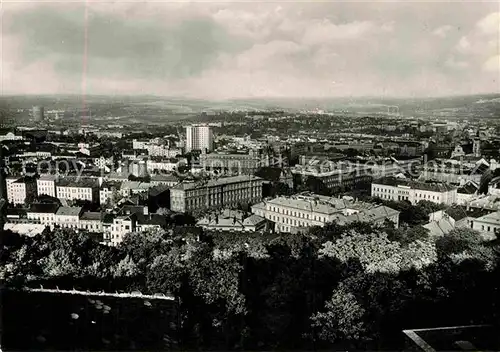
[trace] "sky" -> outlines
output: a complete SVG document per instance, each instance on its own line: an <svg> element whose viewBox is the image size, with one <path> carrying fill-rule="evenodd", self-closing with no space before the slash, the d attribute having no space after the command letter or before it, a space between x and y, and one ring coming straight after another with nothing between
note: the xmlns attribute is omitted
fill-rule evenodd
<svg viewBox="0 0 500 352"><path fill-rule="evenodd" d="M422 97L500 92L500 2L448 2L321 1L224 2L204 1L192 2L182 1L120 2L100 1L74 2L22 1L2 0L1 5L1 94L54 94L153 95L220 100L236 98L319 98L361 96L384 97Z"/></svg>

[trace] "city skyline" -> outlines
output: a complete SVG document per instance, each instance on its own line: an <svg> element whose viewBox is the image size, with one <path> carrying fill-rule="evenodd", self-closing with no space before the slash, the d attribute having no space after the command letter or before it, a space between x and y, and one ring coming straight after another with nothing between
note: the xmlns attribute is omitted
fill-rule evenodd
<svg viewBox="0 0 500 352"><path fill-rule="evenodd" d="M64 4L3 1L2 9L2 94L156 95L206 99L259 98L319 98L352 96L415 97L499 93L500 54L500 13L495 2L468 3L399 2L334 2L308 3L275 1L271 3L216 2L137 2L115 3L89 1Z"/></svg>

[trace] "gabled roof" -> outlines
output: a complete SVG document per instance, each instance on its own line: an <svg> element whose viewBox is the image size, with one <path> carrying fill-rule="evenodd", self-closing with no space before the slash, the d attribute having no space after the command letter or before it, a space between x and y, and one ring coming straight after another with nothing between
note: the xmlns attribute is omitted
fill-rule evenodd
<svg viewBox="0 0 500 352"><path fill-rule="evenodd" d="M443 236L447 234L452 231L455 227L454 226L448 219L443 218L438 221L433 221L423 226L425 228L429 230L429 234L432 236Z"/></svg>
<svg viewBox="0 0 500 352"><path fill-rule="evenodd" d="M266 219L260 216L254 214L244 219L243 224L245 226L254 226L261 223L266 221Z"/></svg>
<svg viewBox="0 0 500 352"><path fill-rule="evenodd" d="M457 189L457 193L468 194L475 194L479 188L479 187L475 182L471 181L465 184Z"/></svg>
<svg viewBox="0 0 500 352"><path fill-rule="evenodd" d="M57 210L56 215L61 216L79 216L83 210L83 208L81 207L70 207L62 206Z"/></svg>
<svg viewBox="0 0 500 352"><path fill-rule="evenodd" d="M162 215L158 214L151 214L147 215L141 214L134 214L135 217L136 215L137 222L138 224L143 225L151 225L162 226L162 227L166 225L166 217Z"/></svg>
<svg viewBox="0 0 500 352"><path fill-rule="evenodd" d="M144 212L144 206L128 205L124 205L118 212L119 215L141 214L145 213Z"/></svg>

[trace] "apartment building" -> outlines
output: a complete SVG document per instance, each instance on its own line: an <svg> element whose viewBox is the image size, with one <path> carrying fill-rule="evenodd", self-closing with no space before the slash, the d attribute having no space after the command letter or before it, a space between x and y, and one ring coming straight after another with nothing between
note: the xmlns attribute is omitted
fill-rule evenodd
<svg viewBox="0 0 500 352"><path fill-rule="evenodd" d="M120 211L117 216L113 218L107 236L110 245L115 246L122 242L125 235L132 232L142 232L153 229L160 229L166 224L165 219L163 216L156 214L149 214L147 207L137 206L133 207L125 206Z"/></svg>
<svg viewBox="0 0 500 352"><path fill-rule="evenodd" d="M103 232L103 218L104 214L100 212L83 212L79 218L77 228L91 232L99 233Z"/></svg>
<svg viewBox="0 0 500 352"><path fill-rule="evenodd" d="M55 216L59 207L59 204L49 203L36 203L32 204L30 208L26 213L28 221L39 224L41 224L52 227L55 222Z"/></svg>
<svg viewBox="0 0 500 352"><path fill-rule="evenodd" d="M104 181L101 185L99 191L99 204L102 205L106 204L109 201L113 205L116 200L117 199L113 199L115 195L118 195L118 193L121 187L122 183L123 182L117 181Z"/></svg>
<svg viewBox="0 0 500 352"><path fill-rule="evenodd" d="M152 187L155 186L166 185L164 186L172 187L179 183L179 178L176 176L171 174L165 175L160 175L162 174L158 175L151 175L150 178L150 184Z"/></svg>
<svg viewBox="0 0 500 352"><path fill-rule="evenodd" d="M497 234L500 234L500 211L496 211L498 212L491 213L478 218L470 218L470 227L474 230L479 231L485 240L493 240L497 238Z"/></svg>
<svg viewBox="0 0 500 352"><path fill-rule="evenodd" d="M457 188L444 183L429 183L391 177L378 179L371 184L371 195L386 200L401 201L406 200L413 204L415 204L422 200L426 200L439 204L443 203L447 205L451 205L457 203Z"/></svg>
<svg viewBox="0 0 500 352"><path fill-rule="evenodd" d="M373 181L371 165L359 164L355 164L347 162L332 162L328 160L324 160L304 165L297 165L290 170L298 184L307 185L309 178L316 179L324 188L331 190L339 188L351 188L360 183ZM318 191L312 189L310 191Z"/></svg>
<svg viewBox="0 0 500 352"><path fill-rule="evenodd" d="M38 195L47 195L53 197L57 197L56 190L56 181L57 177L53 175L42 175L37 180L37 191Z"/></svg>
<svg viewBox="0 0 500 352"><path fill-rule="evenodd" d="M147 169L148 173L164 171L170 172L176 170L179 164L179 161L175 159L164 159L155 157L148 159L147 165Z"/></svg>
<svg viewBox="0 0 500 352"><path fill-rule="evenodd" d="M56 194L59 199L74 200L76 199L81 200L85 200L93 202L99 202L99 180L95 179L84 178L76 179L68 178L64 178L60 179L56 182Z"/></svg>
<svg viewBox="0 0 500 352"><path fill-rule="evenodd" d="M209 151L213 150L213 132L211 127L207 125L199 124L194 125L186 126L186 152L189 152L193 150Z"/></svg>
<svg viewBox="0 0 500 352"><path fill-rule="evenodd" d="M9 177L6 179L7 193L7 201L15 205L20 204L24 204L27 199L36 197L37 192L37 188L35 179L30 177L25 176L20 178L14 177Z"/></svg>
<svg viewBox="0 0 500 352"><path fill-rule="evenodd" d="M239 153L224 153L220 152L214 153L202 153L200 156L200 161L201 167L208 171L228 171L237 172L240 174L253 175L260 167L275 166L281 167L283 165L283 161L281 155L277 157L273 157L266 154L261 154L251 151L247 154Z"/></svg>
<svg viewBox="0 0 500 352"><path fill-rule="evenodd" d="M451 183L455 184L462 185L469 181L479 183L483 174L489 170L489 164L481 162L476 163L472 166L465 165L462 161L450 159L447 160L443 159L435 159L421 166L421 173L419 177L419 181L430 181Z"/></svg>
<svg viewBox="0 0 500 352"><path fill-rule="evenodd" d="M239 204L249 203L252 204L261 201L262 197L262 179L254 176L246 176L240 175L238 176L228 177L217 179L212 179L204 183L200 182L185 182L177 185L171 188L171 198L170 202L171 210L179 212L188 212L212 208L218 208L235 207Z"/></svg>
<svg viewBox="0 0 500 352"><path fill-rule="evenodd" d="M75 229L79 228L79 221L80 217L83 212L83 207L74 207L60 206L57 211L54 218L54 225L59 226L62 228L70 228Z"/></svg>
<svg viewBox="0 0 500 352"><path fill-rule="evenodd" d="M399 227L399 212L391 208L374 204L318 195L309 193L304 193L289 197L278 197L271 200L259 203L252 206L252 213L265 218L275 223L275 231L280 232L300 232L310 227L317 226L325 226L325 224L332 222L336 222L340 224L346 224L357 221L381 224L388 220L394 223L395 227Z"/></svg>

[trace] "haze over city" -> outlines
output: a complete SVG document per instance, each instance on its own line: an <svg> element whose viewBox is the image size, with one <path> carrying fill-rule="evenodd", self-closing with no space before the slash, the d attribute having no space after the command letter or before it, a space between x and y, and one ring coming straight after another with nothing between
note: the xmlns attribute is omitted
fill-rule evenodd
<svg viewBox="0 0 500 352"><path fill-rule="evenodd" d="M313 3L274 1L270 3L226 2L135 2L117 3L92 1L73 3L2 1L2 94L152 95L210 99L253 98L332 97L347 96L414 97L499 93L500 45L500 13L497 2L460 3L456 2L321 2Z"/></svg>

